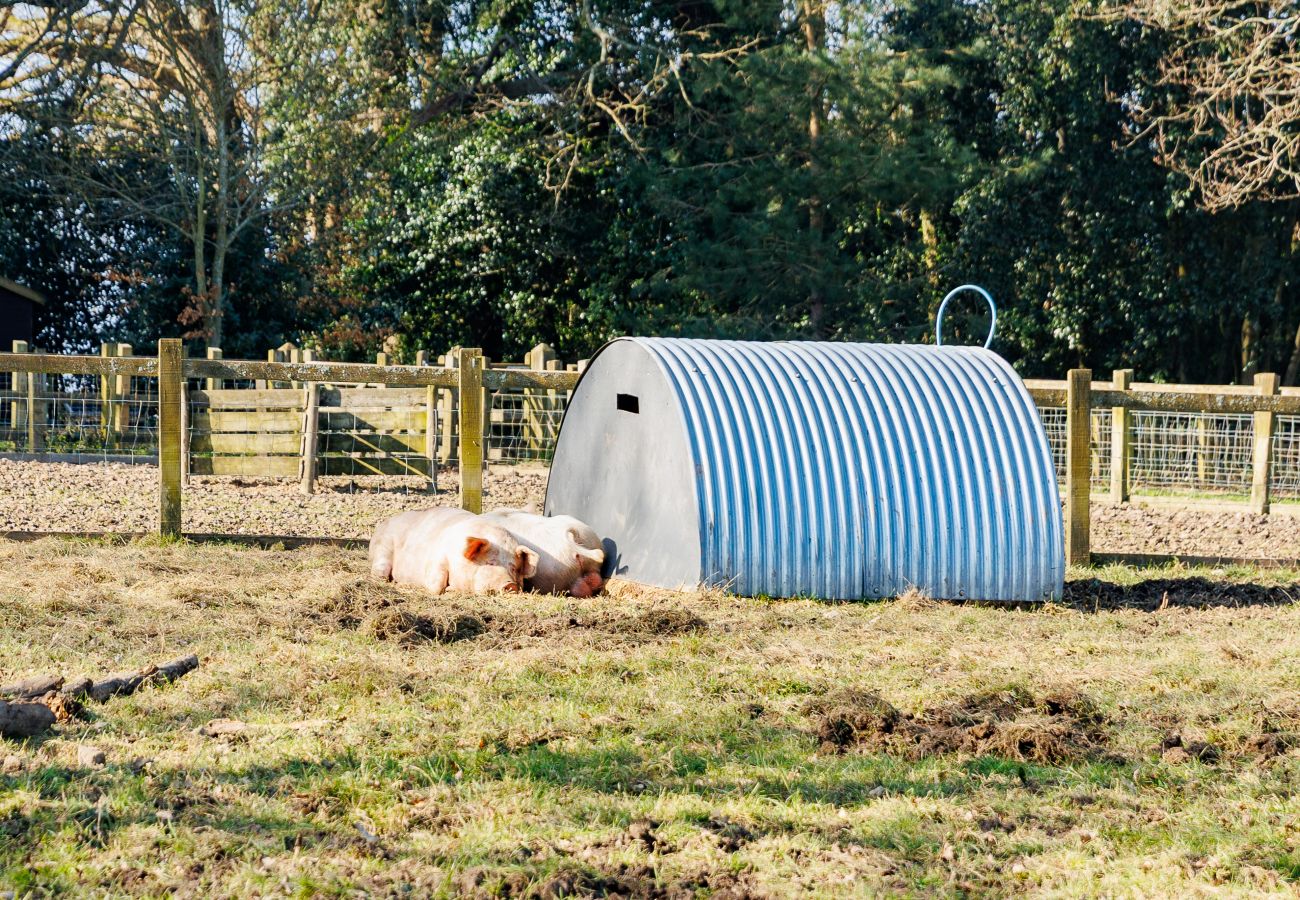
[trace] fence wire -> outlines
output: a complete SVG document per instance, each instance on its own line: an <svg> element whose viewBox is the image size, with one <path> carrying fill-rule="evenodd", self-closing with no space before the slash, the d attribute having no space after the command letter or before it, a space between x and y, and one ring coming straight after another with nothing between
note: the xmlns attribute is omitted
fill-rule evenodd
<svg viewBox="0 0 1300 900"><path fill-rule="evenodd" d="M492 392L489 414L490 423L487 454L489 462L512 463L538 462L547 464L551 461L562 418L568 402L568 392L532 389L509 391Z"/></svg>
<svg viewBox="0 0 1300 900"><path fill-rule="evenodd" d="M1300 416L1276 416L1274 422L1274 432L1271 451L1272 455L1271 462L1270 494L1279 498L1293 498L1300 497Z"/></svg>
<svg viewBox="0 0 1300 900"><path fill-rule="evenodd" d="M1233 495L1248 494L1252 485L1254 420L1251 414L1171 413L1138 411L1130 414L1130 488L1135 491L1207 493ZM1300 417L1277 416L1272 444L1270 492L1273 497L1300 497ZM1112 429L1110 409L1092 410L1090 450L1094 485L1109 485ZM1065 480L1066 410L1057 406L1039 409L1059 480Z"/></svg>
<svg viewBox="0 0 1300 900"><path fill-rule="evenodd" d="M1110 409L1096 409L1091 412L1090 428L1091 481L1096 486L1103 486L1109 483L1111 468L1112 415ZM1038 412L1049 442L1049 446L1058 481L1064 483L1067 473L1066 447L1067 429L1066 409L1058 407L1040 407Z"/></svg>
<svg viewBox="0 0 1300 900"><path fill-rule="evenodd" d="M106 379L84 376L4 373L0 381L0 452L50 454L65 457L111 460L157 455L157 386L154 378L117 376L109 386Z"/></svg>

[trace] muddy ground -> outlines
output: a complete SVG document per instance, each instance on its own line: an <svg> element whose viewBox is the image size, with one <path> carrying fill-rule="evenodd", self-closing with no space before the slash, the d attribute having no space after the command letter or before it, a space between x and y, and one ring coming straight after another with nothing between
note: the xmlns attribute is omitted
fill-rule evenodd
<svg viewBox="0 0 1300 900"><path fill-rule="evenodd" d="M366 537L378 519L408 509L456 505L458 484L455 469L440 471L438 494L427 493L425 481L414 478L369 476L319 478L315 495L304 496L293 480L246 477L192 477L184 493L184 529L189 532L347 537ZM21 462L0 459L0 531L97 531L142 532L156 529L157 469L147 466ZM1094 551L1255 558L1300 558L1300 518L1289 515L1258 516L1193 508L1093 505L1092 544ZM494 466L485 479L485 507L542 505L547 471L536 466Z"/></svg>

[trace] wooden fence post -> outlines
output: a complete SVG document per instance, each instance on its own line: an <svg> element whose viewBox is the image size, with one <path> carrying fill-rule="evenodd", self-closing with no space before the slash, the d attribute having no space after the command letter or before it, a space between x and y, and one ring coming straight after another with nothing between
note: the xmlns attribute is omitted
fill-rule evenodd
<svg viewBox="0 0 1300 900"><path fill-rule="evenodd" d="M260 390L268 389L275 386L269 380L255 379L254 384L255 389ZM267 350L267 362L278 362L278 354L275 349Z"/></svg>
<svg viewBox="0 0 1300 900"><path fill-rule="evenodd" d="M1131 414L1125 406L1112 407L1110 502L1117 504L1128 502L1130 495L1130 456ZM1112 377L1112 388L1118 391L1129 391L1133 373L1132 369L1113 370Z"/></svg>
<svg viewBox="0 0 1300 900"><path fill-rule="evenodd" d="M297 361L292 357L297 347L291 342L287 341L276 350L276 361L286 363ZM295 382L289 381L280 381L268 385L268 387L281 389L290 388L295 388L298 386Z"/></svg>
<svg viewBox="0 0 1300 900"><path fill-rule="evenodd" d="M28 408L27 390L28 380L27 373L19 372L12 372L11 377L11 390L14 396L11 409L11 428L15 445L26 437L27 433ZM28 353L28 342L20 340L13 340L12 347L12 353Z"/></svg>
<svg viewBox="0 0 1300 900"><path fill-rule="evenodd" d="M456 434L455 397L452 390L442 388L439 401L438 421L442 429L439 453L439 461L444 464L449 464L451 459L456 455ZM459 363L459 348L454 348L443 357L443 365L450 370L455 370Z"/></svg>
<svg viewBox="0 0 1300 900"><path fill-rule="evenodd" d="M523 395L523 425L527 440L527 448L530 455L540 452L544 446L545 437L544 432L545 422L546 394L539 390L524 390ZM526 356L527 365L534 371L545 371L556 357L551 347L544 343L539 343Z"/></svg>
<svg viewBox="0 0 1300 900"><path fill-rule="evenodd" d="M27 444L28 452L36 453L44 447L44 429L47 423L46 406L45 402L41 397L45 387L46 377L45 373L30 372L27 379ZM33 352L39 352L39 348L34 348Z"/></svg>
<svg viewBox="0 0 1300 900"><path fill-rule="evenodd" d="M115 411L114 430L117 437L123 437L132 426L131 409L131 404L133 393L133 383L132 376L128 374L116 375L115 393L118 401ZM117 357L130 357L134 354L132 344L123 343L117 343Z"/></svg>
<svg viewBox="0 0 1300 900"><path fill-rule="evenodd" d="M119 386L117 376L106 374L100 376L100 396L101 402L100 419L106 450L116 447L116 428L118 420L116 409L120 401L117 392ZM119 356L119 344L104 341L101 345L101 358L111 358Z"/></svg>
<svg viewBox="0 0 1300 900"><path fill-rule="evenodd" d="M426 389L425 413L426 417L425 442L425 456L427 460L429 472L429 482L427 490L431 493L437 493L438 439L437 388L430 384ZM430 366L429 353L425 350L417 350L415 356L415 366L426 367Z"/></svg>
<svg viewBox="0 0 1300 900"><path fill-rule="evenodd" d="M221 389L223 384L222 380L217 378L207 378L205 384L206 391L213 391ZM210 360L219 360L223 358L223 352L221 348L209 347L206 352L206 358Z"/></svg>
<svg viewBox="0 0 1300 900"><path fill-rule="evenodd" d="M306 386L306 399L302 432L302 457L300 469L300 487L303 494L314 494L314 482L316 475L316 461L318 440L319 416L319 383L309 382Z"/></svg>
<svg viewBox="0 0 1300 900"><path fill-rule="evenodd" d="M1090 560L1090 512L1091 456L1090 449L1091 369L1073 369L1068 372L1067 393L1067 422L1065 530L1066 565L1087 565Z"/></svg>
<svg viewBox="0 0 1300 900"><path fill-rule="evenodd" d="M559 392L553 389L548 389L546 393L547 401L543 433L545 437L542 452L543 458L549 461L553 453L558 434L559 423L556 414L560 409ZM556 359L549 362L547 366L547 371L564 371L564 366L561 360Z"/></svg>
<svg viewBox="0 0 1300 900"><path fill-rule="evenodd" d="M493 392L487 388L483 388L480 393L482 398L482 446L481 455L482 469L486 474L491 458L491 437L493 406ZM486 371L492 367L492 360L484 355L482 359L481 371Z"/></svg>
<svg viewBox="0 0 1300 900"><path fill-rule="evenodd" d="M188 381L182 377L180 388L180 419L181 451L180 474L182 486L188 486L191 466L191 449L189 387Z"/></svg>
<svg viewBox="0 0 1300 900"><path fill-rule="evenodd" d="M1269 485L1271 468L1272 442L1276 415L1270 411L1258 411L1253 414L1253 461L1250 506L1254 514L1268 514L1270 507ZM1254 376L1254 386L1260 395L1274 395L1278 393L1279 377L1276 373L1259 373Z"/></svg>
<svg viewBox="0 0 1300 900"><path fill-rule="evenodd" d="M437 494L438 441L437 390L432 384L426 388L426 416L425 455L427 459L429 471L428 492Z"/></svg>
<svg viewBox="0 0 1300 900"><path fill-rule="evenodd" d="M484 411L482 377L484 363L480 348L461 348L458 352L458 375L460 503L461 508L477 514L482 511L483 454L483 429Z"/></svg>
<svg viewBox="0 0 1300 900"><path fill-rule="evenodd" d="M159 454L159 532L165 537L179 537L181 532L181 509L182 495L181 474L183 381L181 348L182 342L178 339L161 339L158 343L158 432Z"/></svg>
<svg viewBox="0 0 1300 900"><path fill-rule="evenodd" d="M1209 469L1209 429L1207 416L1203 413L1196 416L1195 423L1196 445L1196 461L1197 487L1203 487L1208 479Z"/></svg>

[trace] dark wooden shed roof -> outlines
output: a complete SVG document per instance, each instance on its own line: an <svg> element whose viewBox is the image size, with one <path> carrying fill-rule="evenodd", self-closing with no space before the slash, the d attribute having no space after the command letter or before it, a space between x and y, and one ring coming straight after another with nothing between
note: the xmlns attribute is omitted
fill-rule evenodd
<svg viewBox="0 0 1300 900"><path fill-rule="evenodd" d="M0 290L4 291L43 306L47 303L44 296L38 292L24 286L4 277L0 277Z"/></svg>

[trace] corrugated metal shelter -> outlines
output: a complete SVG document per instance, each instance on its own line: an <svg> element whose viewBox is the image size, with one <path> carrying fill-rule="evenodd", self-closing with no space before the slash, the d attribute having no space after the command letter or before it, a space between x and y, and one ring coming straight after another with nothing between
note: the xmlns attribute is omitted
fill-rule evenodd
<svg viewBox="0 0 1300 900"><path fill-rule="evenodd" d="M609 343L594 357L575 390L561 427L546 495L546 513L575 515L606 536L614 573L634 581L674 588L716 584L745 595L845 599L894 596L914 586L936 598L1035 601L1061 595L1064 571L1061 515L1055 471L1037 410L1013 369L986 349L901 345L624 338Z"/></svg>

